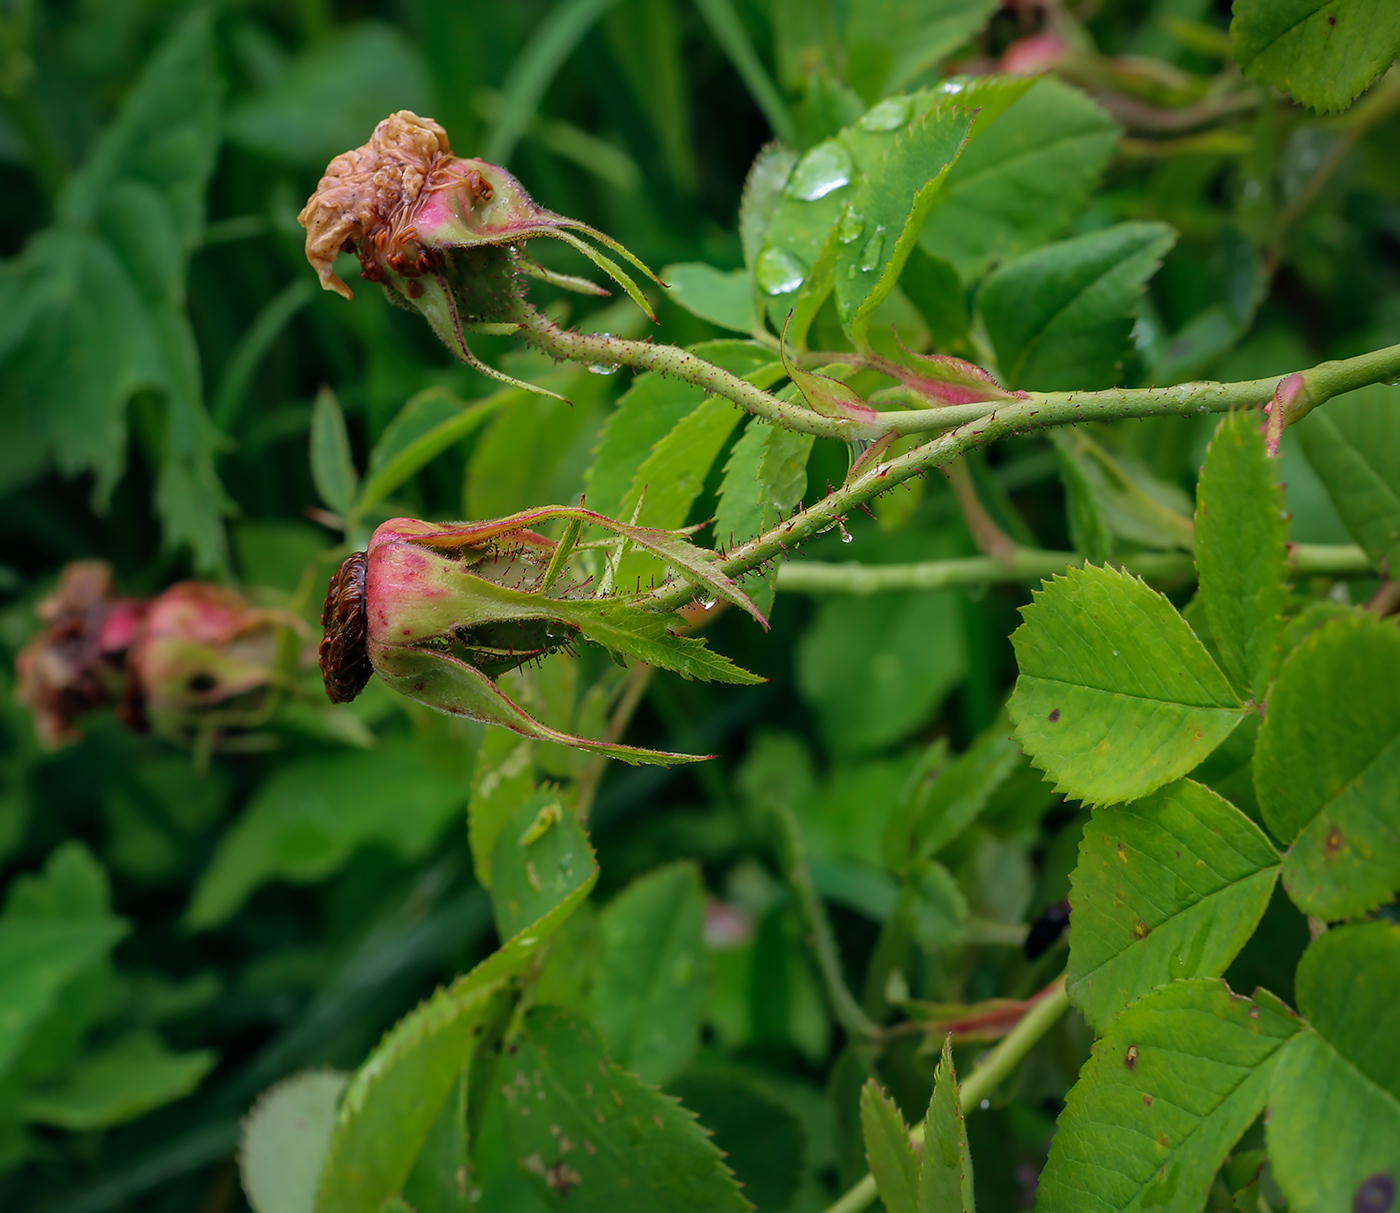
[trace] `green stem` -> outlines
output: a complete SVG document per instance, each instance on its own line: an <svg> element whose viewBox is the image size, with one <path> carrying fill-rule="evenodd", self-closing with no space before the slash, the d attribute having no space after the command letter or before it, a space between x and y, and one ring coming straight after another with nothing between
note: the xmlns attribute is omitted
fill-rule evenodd
<svg viewBox="0 0 1400 1213"><path fill-rule="evenodd" d="M777 588L782 591L813 594L832 593L864 595L903 590L927 590L992 583L1042 580L1083 564L1087 558L1081 553L1015 548L1008 557L982 556L905 564L867 565L854 562L809 562L783 565L778 571ZM1365 551L1353 545L1297 545L1290 547L1290 568L1298 576L1369 577L1378 575ZM1112 563L1147 579L1170 581L1194 575L1193 557L1185 552L1131 553Z"/></svg>
<svg viewBox="0 0 1400 1213"><path fill-rule="evenodd" d="M881 1029L865 1013L845 982L834 937L811 876L798 823L792 809L785 803L775 802L773 807L780 826L784 864L824 983L835 1019L850 1036L871 1041L881 1035Z"/></svg>
<svg viewBox="0 0 1400 1213"><path fill-rule="evenodd" d="M733 578L782 557L814 535L837 527L849 512L897 484L946 465L965 452L1001 439L1053 426L1133 416L1179 416L1222 411L1235 407L1255 407L1271 399L1275 380L1263 380L1240 384L1189 384L1167 389L1117 389L1107 392L1046 394L1006 405L892 459L875 463L810 507L717 559L717 565ZM1318 401L1366 384L1390 380L1400 374L1400 345L1341 362L1326 363L1303 374L1311 400ZM658 607L673 610L694 594L686 584L668 584L652 595Z"/></svg>
<svg viewBox="0 0 1400 1213"><path fill-rule="evenodd" d="M1013 1030L994 1047L961 1085L960 1102L964 1113L976 1108L1006 1079L1032 1048L1060 1018L1070 1005L1064 975L1054 985L1023 1017ZM862 1213L872 1205L879 1196L873 1176L867 1174L826 1209L825 1213ZM925 1126L921 1123L911 1129L910 1138L922 1142Z"/></svg>
<svg viewBox="0 0 1400 1213"><path fill-rule="evenodd" d="M729 399L743 409L793 430L846 441L875 440L891 432L905 434L955 430L973 446L1013 433L1082 422L1165 416L1184 416L1260 408L1271 401L1282 376L1230 383L1200 381L1162 388L1114 388L1101 391L1029 393L1014 400L886 412L873 421L825 416L781 399L679 347L564 330L531 308L522 323L521 334L530 345L555 358L584 363L615 364L662 372ZM1374 383L1400 379L1400 344L1348 359L1325 363L1303 372L1303 396L1312 408L1335 395ZM880 398L922 399L905 388L890 388ZM915 468L942 466L965 448Z"/></svg>

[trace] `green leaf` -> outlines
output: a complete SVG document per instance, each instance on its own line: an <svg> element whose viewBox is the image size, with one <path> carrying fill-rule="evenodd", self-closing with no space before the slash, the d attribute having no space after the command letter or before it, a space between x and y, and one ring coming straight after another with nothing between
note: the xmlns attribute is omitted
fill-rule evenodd
<svg viewBox="0 0 1400 1213"><path fill-rule="evenodd" d="M1296 1017L1272 995L1260 990L1253 1001L1232 994L1222 980L1179 981L1154 990L1125 1009L1095 1046L1066 1102L1039 1185L1037 1207L1043 1213L1074 1213L1160 1209L1164 1213L1197 1213L1216 1172L1233 1145L1264 1108L1274 1064L1283 1045L1301 1027Z"/></svg>
<svg viewBox="0 0 1400 1213"><path fill-rule="evenodd" d="M872 313L888 297L902 271L937 194L968 139L973 116L965 112L935 108L914 119L898 136L880 161L870 166L839 224L834 283L838 315L857 346L865 345Z"/></svg>
<svg viewBox="0 0 1400 1213"><path fill-rule="evenodd" d="M347 515L355 499L358 483L358 474L353 461L344 417L336 396L328 387L323 387L318 394L312 412L310 432L310 457L312 477L322 501L331 509L343 516Z"/></svg>
<svg viewBox="0 0 1400 1213"><path fill-rule="evenodd" d="M894 1102L883 1092L873 1078L862 1086L860 1097L860 1116L866 1157L882 1203L888 1213L918 1213L919 1165L904 1121Z"/></svg>
<svg viewBox="0 0 1400 1213"><path fill-rule="evenodd" d="M677 621L658 612L632 607L621 601L594 600L562 605L559 615L578 625L588 638L613 650L693 679L751 685L763 682L763 678L739 667L727 657L712 650L702 638L674 634L672 630Z"/></svg>
<svg viewBox="0 0 1400 1213"><path fill-rule="evenodd" d="M1071 229L1116 149L1120 128L1096 102L1055 77L1035 80L1028 91L973 139L946 177L924 224L918 243L929 254L950 261L964 282L976 281L993 262L1020 255Z"/></svg>
<svg viewBox="0 0 1400 1213"><path fill-rule="evenodd" d="M798 159L797 151L778 142L772 142L764 146L754 160L745 181L739 216L739 231L746 265L755 293L763 293L756 280L756 265L774 214L782 199L784 187Z"/></svg>
<svg viewBox="0 0 1400 1213"><path fill-rule="evenodd" d="M1400 634L1391 623L1360 613L1331 621L1309 636L1284 662L1272 692L1255 752L1254 781L1265 824L1289 849L1283 868L1283 885L1303 912L1329 920L1358 915L1388 901L1400 884Z"/></svg>
<svg viewBox="0 0 1400 1213"><path fill-rule="evenodd" d="M242 1122L237 1160L243 1189L255 1213L312 1213L321 1166L330 1143L338 1103L350 1076L341 1072L324 1070L296 1074L264 1092Z"/></svg>
<svg viewBox="0 0 1400 1213"><path fill-rule="evenodd" d="M534 743L504 729L487 730L478 753L468 812L468 830L474 870L481 885L489 891L492 883L492 867L496 843L507 821L535 789L533 761Z"/></svg>
<svg viewBox="0 0 1400 1213"><path fill-rule="evenodd" d="M315 1208L319 1213L377 1213L383 1201L402 1188L451 1088L470 1057L475 1031L488 1011L502 978L487 963L433 996L397 1022L350 1080L342 1098L318 1183Z"/></svg>
<svg viewBox="0 0 1400 1213"><path fill-rule="evenodd" d="M561 804L557 789L543 789L534 793L512 815L502 828L493 859L492 901L499 935L503 939L514 937L596 880L597 865L585 832L575 813Z"/></svg>
<svg viewBox="0 0 1400 1213"><path fill-rule="evenodd" d="M886 858L903 857L898 866L902 868L911 859L934 856L954 840L979 816L991 797L1017 767L1021 747L1009 736L1009 726L1004 717L978 736L967 750L935 775L928 771L911 792L907 818L907 835L904 828L885 838ZM892 827L899 818L891 817Z"/></svg>
<svg viewBox="0 0 1400 1213"><path fill-rule="evenodd" d="M599 919L600 950L589 1002L589 1013L607 1041L609 1054L619 1065L648 1082L663 1085L686 1068L699 1045L699 1035L709 998L709 962L703 940L704 892L697 869L691 864L679 864L657 869L630 884L603 911Z"/></svg>
<svg viewBox="0 0 1400 1213"><path fill-rule="evenodd" d="M918 243L911 251L899 281L900 289L920 313L928 327L936 350L963 350L967 347L969 322L966 294L952 264L943 258L931 256ZM930 230L926 221L924 234Z"/></svg>
<svg viewBox="0 0 1400 1213"><path fill-rule="evenodd" d="M183 296L188 258L203 232L203 200L218 145L221 75L214 64L210 14L202 8L184 18L152 57L80 171L70 178L56 204L56 223L31 240L20 255L0 266L0 485L20 484L51 466L64 477L94 472L94 504L104 509L126 463L126 407L135 394L150 389L163 401L149 429L157 470L156 507L168 546L189 545L201 570L221 570L227 561L220 519L229 504L213 470L219 438L202 405L198 353Z"/></svg>
<svg viewBox="0 0 1400 1213"><path fill-rule="evenodd" d="M610 517L623 517L623 501L631 490L638 470L656 446L705 400L704 390L654 371L638 376L607 420L586 479L588 508ZM725 341L695 345L691 351L718 363L736 374L746 374L772 361L772 353L753 342Z"/></svg>
<svg viewBox="0 0 1400 1213"><path fill-rule="evenodd" d="M1133 222L1078 236L1045 247L1003 264L988 277L978 296L978 306L996 353L1002 380L1008 387L1046 391L1104 388L1116 382L1130 349L1131 318L1147 282L1176 238L1166 224Z"/></svg>
<svg viewBox="0 0 1400 1213"><path fill-rule="evenodd" d="M744 1071L728 1067L712 1071L708 1066L703 1072L686 1074L667 1084L667 1090L697 1116L741 1184L745 1196L760 1209L787 1209L792 1203L802 1178L807 1133L795 1112L766 1089L765 1075L751 1077Z"/></svg>
<svg viewBox="0 0 1400 1213"><path fill-rule="evenodd" d="M1400 1177L1400 1057L1394 1045L1400 1030L1400 928L1379 922L1334 928L1313 942L1297 967L1298 1004L1314 1030L1300 1033L1284 1048L1274 1073L1267 1130L1268 1149L1277 1181L1294 1209L1381 1210L1390 1206Z"/></svg>
<svg viewBox="0 0 1400 1213"><path fill-rule="evenodd" d="M496 1076L505 1094L504 1114L514 1160L551 1207L586 1213L650 1213L667 1209L719 1211L749 1209L720 1154L691 1115L674 1100L632 1076L607 1057L597 1031L587 1021L558 1008L536 1006L525 1015L525 1028L513 1053L501 1065Z"/></svg>
<svg viewBox="0 0 1400 1213"><path fill-rule="evenodd" d="M521 401L527 395L518 389L503 389L480 401L465 402L434 386L414 395L389 424L370 455L366 475L353 509L358 515L381 502L431 461L473 433L491 419L505 405Z"/></svg>
<svg viewBox="0 0 1400 1213"><path fill-rule="evenodd" d="M797 682L803 698L817 710L822 730L832 748L843 753L866 752L902 739L926 721L967 673L968 663L960 605L955 591L889 593L873 596L837 595L824 600L797 645Z"/></svg>
<svg viewBox="0 0 1400 1213"><path fill-rule="evenodd" d="M1093 804L1109 804L1142 796L1190 771L1236 729L1245 711L1217 665L1166 598L1127 573L1107 568L1075 569L1046 583L1022 611L1024 622L1011 637L1021 672L1008 704L1016 735L1033 762L1055 781L1058 791Z"/></svg>
<svg viewBox="0 0 1400 1213"><path fill-rule="evenodd" d="M28 1121L79 1131L103 1128L129 1121L155 1108L189 1094L214 1065L218 1056L210 1051L171 1053L154 1033L135 1030L101 1052L80 1057L72 1070L61 1083L32 1089L24 1095L19 1112Z"/></svg>
<svg viewBox="0 0 1400 1213"><path fill-rule="evenodd" d="M971 38L998 8L996 0L852 0L843 34L848 60L848 81L869 102L883 95L897 92Z"/></svg>
<svg viewBox="0 0 1400 1213"><path fill-rule="evenodd" d="M1112 452L1077 426L1052 430L1049 435L1064 465L1073 467L1072 478L1092 496L1095 509L1111 533L1145 547L1162 550L1193 550L1194 538L1190 499L1175 486L1159 480L1143 465L1125 452Z"/></svg>
<svg viewBox="0 0 1400 1213"><path fill-rule="evenodd" d="M753 332L756 323L753 302L753 293L746 270L721 271L704 263L681 263L664 267L660 276L668 285L673 299L692 313L720 327L747 334Z"/></svg>
<svg viewBox="0 0 1400 1213"><path fill-rule="evenodd" d="M263 782L240 817L222 838L211 862L196 884L185 920L191 928L206 929L227 920L255 889L276 878L305 883L321 880L338 870L358 848L378 842L410 861L422 857L465 803L469 791L461 774L426 758L412 738L395 738L376 750L307 756L281 767Z"/></svg>
<svg viewBox="0 0 1400 1213"><path fill-rule="evenodd" d="M462 1072L445 1099L404 1184L404 1203L410 1213L468 1213L472 1205L470 1141L467 1111L470 1089L469 1069Z"/></svg>
<svg viewBox="0 0 1400 1213"><path fill-rule="evenodd" d="M1322 480L1349 533L1379 567L1395 576L1400 570L1400 437L1394 424L1400 391L1386 385L1374 385L1335 398L1306 416L1296 430L1309 462Z"/></svg>
<svg viewBox="0 0 1400 1213"><path fill-rule="evenodd" d="M1231 804L1197 783L1182 779L1130 804L1096 809L1085 828L1071 882L1069 989L1071 1000L1101 1034L1123 1007L1155 987L1174 979L1220 976L1252 934L1269 901L1282 860L1258 826Z"/></svg>
<svg viewBox="0 0 1400 1213"><path fill-rule="evenodd" d="M801 504L807 485L807 466L815 440L813 435L752 421L747 424L725 464L713 530L716 547L727 551L771 528ZM759 610L767 614L772 607L776 571L750 579L749 592Z"/></svg>
<svg viewBox="0 0 1400 1213"><path fill-rule="evenodd" d="M1085 554L1087 563L1105 563L1114 550L1114 535L1108 519L1109 511L1101 500L1101 495L1085 459L1077 452L1073 441L1064 441L1064 430L1053 430L1049 433L1056 455L1062 484L1065 492L1068 527L1073 548Z"/></svg>
<svg viewBox="0 0 1400 1213"><path fill-rule="evenodd" d="M1235 682L1261 700L1274 671L1286 594L1288 522L1275 462L1268 457L1256 416L1240 411L1222 419L1211 442L1197 487L1195 559L1200 575L1200 593L1222 663Z"/></svg>
<svg viewBox="0 0 1400 1213"><path fill-rule="evenodd" d="M951 1035L945 1038L924 1127L924 1138L918 1190L918 1213L975 1213L973 1171L951 1051Z"/></svg>
<svg viewBox="0 0 1400 1213"><path fill-rule="evenodd" d="M394 111L406 108L418 113L429 112L430 102L427 75L417 47L404 33L385 24L364 22L336 29L310 42L266 88L240 103L228 117L229 139L239 146L282 162L321 171L332 156L363 143L378 121Z"/></svg>
<svg viewBox="0 0 1400 1213"><path fill-rule="evenodd" d="M564 810L557 819L534 814L517 836L509 832L528 815L523 811L510 821L496 848L493 902L502 936L517 923L525 924L475 969L438 992L398 1022L352 1078L342 1101L318 1189L316 1209L322 1213L371 1213L386 1196L399 1191L436 1122L445 1099L470 1059L478 1028L492 1013L497 993L528 966L543 945L587 898L597 880L597 867L576 816ZM541 870L531 865L546 858L554 865ZM533 909L541 915L532 921L526 917Z"/></svg>
<svg viewBox="0 0 1400 1213"><path fill-rule="evenodd" d="M1400 17L1389 0L1235 0L1230 32L1236 61L1248 78L1291 94L1297 102L1323 112L1344 109L1387 69L1400 52Z"/></svg>
<svg viewBox="0 0 1400 1213"><path fill-rule="evenodd" d="M19 917L9 911L0 921L0 1016L0 1074L9 1068L31 1031L54 1006L61 990L73 979L106 956L129 931L126 921L102 914L51 920L34 916Z"/></svg>

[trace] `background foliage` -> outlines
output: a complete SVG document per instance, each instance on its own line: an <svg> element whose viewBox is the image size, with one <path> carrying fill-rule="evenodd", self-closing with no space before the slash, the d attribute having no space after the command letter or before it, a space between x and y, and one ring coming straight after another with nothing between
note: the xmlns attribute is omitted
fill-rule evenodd
<svg viewBox="0 0 1400 1213"><path fill-rule="evenodd" d="M1184 1126L1218 1116L1260 1148L1259 1103L1190 1103L1221 1061L1299 1089L1345 1053L1356 1027L1334 992L1350 973L1394 965L1383 924L1334 931L1298 970L1315 916L1391 915L1395 873L1313 887L1306 846L1292 845L1335 771L1252 780L1254 740L1282 771L1307 748L1327 645L1364 646L1352 699L1384 710L1338 725L1337 772L1394 734L1394 627L1365 618L1311 635L1376 590L1376 580L1231 583L1241 559L1191 508L1216 418L1132 422L1016 440L966 461L986 516L1020 545L1126 559L1199 547L1201 599L1184 578L1133 598L1134 694L1184 648L1207 696L1153 717L1171 730L1123 759L1028 765L1001 714L1021 663L1013 716L1049 718L1034 679L1056 680L1075 637L1012 636L1031 587L1018 583L811 598L778 590L770 636L732 610L707 629L713 646L770 680L760 688L653 679L627 739L721 756L692 768L606 771L584 837L545 832L557 881L541 892L517 845L549 806L534 780L594 778L578 756L444 721L374 685L347 710L294 692L261 747L192 756L95 718L76 748L45 754L6 691L0 764L0 1200L8 1209L242 1209L234 1156L239 1120L272 1083L244 1152L278 1151L280 1115L330 1141L321 1109L399 1017L557 904L586 904L558 930L520 1044L550 1110L600 1065L624 1114L671 1125L669 1155L636 1181L660 1201L678 1173L714 1174L711 1144L655 1085L697 1113L760 1209L820 1210L866 1170L866 1142L900 1112L861 1086L872 1064L850 1030L856 1019L934 1025L890 1038L875 1069L906 1121L934 1105L957 1162L970 1149L983 1210L1030 1207L1057 1116L1094 1117L1093 1099L1172 1094ZM871 242L893 234L919 195L865 196L818 163L803 199L776 200L767 231L735 222L749 165L773 136L800 153L833 137L851 158L912 113L882 99L1048 52L1056 73L987 98L977 122L992 122L950 173L870 334L996 360L1005 384L1051 390L1269 376L1400 341L1400 90L1391 76L1335 117L1397 50L1379 37L1357 75L1300 68L1262 0L1236 4L1236 74L1224 10L1202 0L1116 0L1059 6L763 0L226 4L205 10L159 0L12 4L0 11L0 529L0 645L17 650L63 562L97 555L137 594L198 572L315 619L340 537L331 512L478 519L587 494L590 508L628 516L649 481L642 522L665 527L716 518L714 540L754 532L846 475L845 445L752 425L692 388L550 364L500 339L479 339L489 361L562 391L572 404L505 390L451 361L422 323L363 288L350 305L314 290L295 216L326 163L398 107L434 115L461 153L507 163L542 204L621 237L675 286L658 300L662 337L729 358L760 307L834 348L869 287ZM1066 900L1083 835L1086 887L1098 852L1085 807L1094 800L1127 841L1145 809L1212 830L1211 889L1185 894L1164 853L1148 938L1108 913L1085 932L1103 954L1070 962L1074 1012L963 1127L940 1029L968 1003L1029 997L1066 965L1064 940L1028 958L1027 928ZM1210 454L1285 499L1288 518L1255 518L1245 552L1355 541L1396 568L1394 390L1378 386L1328 406L1287 434L1276 470L1226 426ZM452 1154L456 1109L472 1109L480 1208L531 1209L548 1197L509 1158L549 1149L457 1082L433 1125L411 1123L427 1075L473 1031L501 1032L492 988L482 980L436 999L390 1041L406 1069L351 1079L345 1100L380 1100ZM811 557L882 564L976 555L979 524L941 477L913 483L808 547ZM396 1174L393 1144L352 1124L332 1146L362 1169L328 1207L381 1180L422 1210L456 1208L455 1172ZM622 673L560 660L521 690L552 720L597 727ZM815 262L827 224L854 197L866 226L835 253L835 304L805 312L778 251ZM1121 1050L1179 1046L1204 1006L1220 1026L1169 1092ZM849 1007L809 952L793 839L831 922ZM1265 986L1311 1022L1266 999L1235 1004L1202 979L1114 1019L1147 972L1189 978L1222 971L1236 991ZM1113 593L1116 573L1053 581L1025 618ZM319 1181L292 1153L258 1209L304 1209ZM570 322L632 336L646 323L630 305L568 302ZM1301 1185L1326 1148L1297 1115L1277 1126ZM732 467L760 467L774 497L761 516L721 487ZM575 1206L617 1190L605 1152L580 1184L554 1172ZM1292 650L1264 731L1241 708ZM961 1188L933 1165L920 1177L890 1153L910 1192ZM748 213L794 159L777 149L750 186ZM1043 1207L1080 1207L1062 1175L1046 1174ZM1245 1160L1208 1197L1231 1202L1253 1177ZM502 952L501 970L531 964L538 941ZM1340 30L1369 18L1359 0L1336 7ZM985 1045L957 1040L960 1074ZM547 265L578 271L566 252L539 250ZM415 476L391 471L416 442ZM743 1207L723 1184L710 1203Z"/></svg>

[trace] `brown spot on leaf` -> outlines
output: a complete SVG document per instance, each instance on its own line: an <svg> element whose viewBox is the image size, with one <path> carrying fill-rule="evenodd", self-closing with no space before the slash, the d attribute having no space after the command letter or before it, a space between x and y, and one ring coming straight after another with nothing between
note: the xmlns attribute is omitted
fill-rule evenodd
<svg viewBox="0 0 1400 1213"><path fill-rule="evenodd" d="M1134 928L1134 935L1139 940L1143 940L1147 938L1151 930L1144 921L1139 920Z"/></svg>
<svg viewBox="0 0 1400 1213"><path fill-rule="evenodd" d="M1050 711L1047 718L1049 722L1053 723L1059 720L1061 713L1059 708L1056 708Z"/></svg>
<svg viewBox="0 0 1400 1213"><path fill-rule="evenodd" d="M541 1156L537 1153L532 1153L521 1160L521 1167L532 1174L543 1175L545 1172L545 1167Z"/></svg>
<svg viewBox="0 0 1400 1213"><path fill-rule="evenodd" d="M1124 1056L1124 1063L1125 1067L1131 1070L1135 1067L1138 1057L1138 1050L1136 1045L1129 1045Z"/></svg>
<svg viewBox="0 0 1400 1213"><path fill-rule="evenodd" d="M550 1188L557 1192L562 1197L566 1197L570 1188L582 1184L582 1176L574 1169L561 1161L550 1166L545 1174L546 1182Z"/></svg>
<svg viewBox="0 0 1400 1213"><path fill-rule="evenodd" d="M1326 836L1324 858L1330 859L1345 846L1345 838L1342 832L1337 826L1333 825Z"/></svg>
<svg viewBox="0 0 1400 1213"><path fill-rule="evenodd" d="M1390 1173L1380 1172L1367 1177L1358 1187L1353 1202L1353 1213L1389 1213L1394 1208L1396 1189L1395 1179Z"/></svg>
<svg viewBox="0 0 1400 1213"><path fill-rule="evenodd" d="M1154 1097L1150 1094L1143 1094L1143 1104L1149 1107L1153 1105L1154 1101Z"/></svg>
<svg viewBox="0 0 1400 1213"><path fill-rule="evenodd" d="M1121 841L1117 846L1117 852L1118 856L1122 862L1127 863L1129 862L1126 850Z"/></svg>

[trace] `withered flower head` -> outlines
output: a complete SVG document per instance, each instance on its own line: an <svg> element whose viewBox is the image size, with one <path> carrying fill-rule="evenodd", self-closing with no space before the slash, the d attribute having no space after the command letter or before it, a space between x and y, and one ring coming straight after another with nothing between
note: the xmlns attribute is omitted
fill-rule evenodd
<svg viewBox="0 0 1400 1213"><path fill-rule="evenodd" d="M358 696L373 671L392 689L439 711L505 727L526 736L599 752L631 762L675 762L687 757L569 736L535 720L496 686L496 676L585 641L601 644L620 658L628 656L697 677L737 682L759 681L693 639L676 635L668 616L640 608L626 597L596 597L565 568L583 524L593 525L693 570L709 589L755 610L737 587L672 533L625 525L575 507L545 507L506 518L473 523L435 524L407 518L390 519L375 530L366 552L351 555L330 580L322 621L325 632L319 655L328 697L338 703ZM532 528L555 519L567 519L566 539L555 542Z"/></svg>
<svg viewBox="0 0 1400 1213"><path fill-rule="evenodd" d="M493 377L537 391L480 363L466 346L465 335L475 331L502 332L523 324L528 314L519 277L528 273L586 293L608 293L585 280L549 273L523 256L520 245L536 236L560 239L577 249L624 289L655 320L654 313L631 277L614 262L574 233L583 232L655 279L655 275L622 245L585 224L539 207L508 170L481 160L453 155L443 127L408 111L399 111L379 123L367 144L335 157L298 219L307 232L306 253L324 288L351 298L350 288L334 273L334 259L344 251L359 256L362 278L381 284L392 301L421 311L447 346L463 360Z"/></svg>
<svg viewBox="0 0 1400 1213"><path fill-rule="evenodd" d="M169 740L187 742L204 730L243 730L263 722L273 691L280 682L278 651L284 638L301 624L290 612L257 607L235 591L207 583L188 581L174 585L152 600L127 656L129 680L128 700L133 718Z"/></svg>
<svg viewBox="0 0 1400 1213"><path fill-rule="evenodd" d="M81 715L120 702L125 684L125 657L146 611L146 602L113 596L111 568L102 561L83 561L70 564L63 570L58 587L35 607L43 628L26 644L17 657L16 699L32 713L40 742L50 748L75 741L80 735L74 723Z"/></svg>

